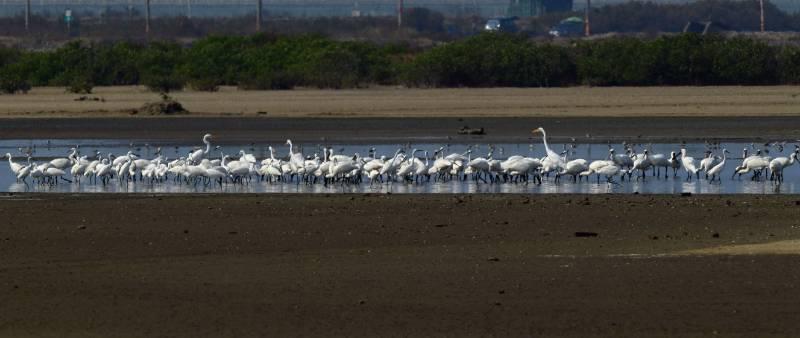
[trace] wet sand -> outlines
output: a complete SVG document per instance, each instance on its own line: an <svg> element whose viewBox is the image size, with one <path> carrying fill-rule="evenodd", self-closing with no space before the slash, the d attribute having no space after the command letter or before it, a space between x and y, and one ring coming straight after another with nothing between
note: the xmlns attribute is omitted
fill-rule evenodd
<svg viewBox="0 0 800 338"><path fill-rule="evenodd" d="M543 125L554 142L570 141L602 143L627 141L632 142L752 141L793 140L800 138L800 92L795 86L723 87L515 88L410 89L386 87L351 90L241 91L226 86L216 93L187 91L170 94L192 112L188 115L168 116L129 115L144 103L161 100L158 94L146 91L143 87L100 87L84 101L75 101L80 95L66 93L63 88L35 88L27 95L0 95L0 139L82 139L87 138L120 139L154 143L160 142L199 144L200 135L209 132L218 136L216 142L234 144L284 142L287 138L306 143L425 143L471 143L528 142L532 129ZM458 131L465 126L485 129L485 135L459 135Z"/></svg>
<svg viewBox="0 0 800 338"><path fill-rule="evenodd" d="M724 86L672 87L580 87L558 88L468 88L412 89L396 87L383 87L347 90L302 89L281 91L245 91L223 86L218 92L183 91L171 93L192 115L209 116L335 117L494 117L603 116L626 117L646 115L663 117L756 116L799 116L800 92L796 86ZM25 95L0 95L0 116L37 117L59 116L78 117L126 116L146 103L160 100L160 96L141 87L129 86L96 87L90 95L71 94L58 87L37 87Z"/></svg>
<svg viewBox="0 0 800 338"><path fill-rule="evenodd" d="M509 143L540 142L540 136L532 138L531 129L542 126L547 130L549 139L554 142L566 142L572 139L582 143L631 142L700 142L709 140L749 142L770 141L793 141L800 138L800 116L768 116L764 117L502 117L352 118L191 117L113 118L12 118L0 119L0 139L119 139L153 143L164 142L183 144L200 144L200 137L207 132L215 135L215 143L232 144L267 143L280 143L288 139L305 143L346 143L350 144L389 143ZM461 135L457 132L464 126L485 129L485 135Z"/></svg>
<svg viewBox="0 0 800 338"><path fill-rule="evenodd" d="M799 240L798 196L681 196L385 195L233 195L153 196L131 195L47 195L25 194L0 197L3 225L0 230L0 336L92 336L115 337L148 336L359 336L394 335L619 337L678 336L774 337L795 335L800 328L800 265L785 241ZM762 249L753 255L692 254L688 251L731 246L760 243ZM765 250L774 242L776 251Z"/></svg>

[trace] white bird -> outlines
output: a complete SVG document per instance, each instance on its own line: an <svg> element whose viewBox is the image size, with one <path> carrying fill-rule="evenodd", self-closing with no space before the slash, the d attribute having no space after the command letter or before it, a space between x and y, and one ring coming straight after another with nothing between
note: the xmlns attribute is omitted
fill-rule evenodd
<svg viewBox="0 0 800 338"><path fill-rule="evenodd" d="M596 170L596 174L605 176L608 183L611 184L617 184L613 181L613 177L619 174L625 174L626 170L621 169L620 167L615 164L604 166Z"/></svg>
<svg viewBox="0 0 800 338"><path fill-rule="evenodd" d="M71 152L67 158L58 158L54 159L49 162L53 168L64 169L74 161L73 157L77 154L77 150L74 148L70 148Z"/></svg>
<svg viewBox="0 0 800 338"><path fill-rule="evenodd" d="M301 151L296 153L295 154L292 141L289 139L287 139L286 143L289 147L289 160L288 164L292 175L303 175L301 169L304 168L304 163L305 159Z"/></svg>
<svg viewBox="0 0 800 338"><path fill-rule="evenodd" d="M17 180L21 180L27 184L28 183L24 180L28 177L32 170L34 166L31 164L21 167L16 176Z"/></svg>
<svg viewBox="0 0 800 338"><path fill-rule="evenodd" d="M334 179L338 176L343 176L347 173L351 172L353 170L358 169L356 162L350 159L339 161L339 159L335 159L332 161L332 165L329 169L329 173L325 176L328 178Z"/></svg>
<svg viewBox="0 0 800 338"><path fill-rule="evenodd" d="M489 162L492 156L492 151L490 151L487 156L487 158L479 157L470 160L466 165L470 171L475 173L475 179L478 180L487 181L481 177L481 174L486 174L488 175L491 168L491 163Z"/></svg>
<svg viewBox="0 0 800 338"><path fill-rule="evenodd" d="M270 157L265 159L261 161L261 165L264 166L271 166L280 167L281 161L276 159L274 156L274 148L270 146L268 148L270 155Z"/></svg>
<svg viewBox="0 0 800 338"><path fill-rule="evenodd" d="M225 170L219 170L223 168L210 168L212 169L207 169L204 176L208 178L211 181L215 181L221 186L223 182L224 179L227 178L227 173L223 171Z"/></svg>
<svg viewBox="0 0 800 338"><path fill-rule="evenodd" d="M60 178L65 181L71 182L71 181L63 177L66 173L65 171L59 168L52 166L51 166L42 171L44 176L52 179L51 183L57 183L59 178Z"/></svg>
<svg viewBox="0 0 800 338"><path fill-rule="evenodd" d="M546 151L547 158L550 162L550 164L553 168L555 170L562 168L565 163L559 154L551 150L547 142L546 137L546 131L541 127L538 128L531 131L533 134L540 133L542 134L542 141Z"/></svg>
<svg viewBox="0 0 800 338"><path fill-rule="evenodd" d="M609 154L611 158L611 159L615 164L621 168L631 168L633 165L633 159L627 154L616 154L615 150L612 148L609 149Z"/></svg>
<svg viewBox="0 0 800 338"><path fill-rule="evenodd" d="M742 163L734 169L734 174L730 177L732 178L737 175L738 172L743 169L747 167L747 163L751 160L755 159L760 157L760 150L757 151L755 155L748 156L748 150L747 148L743 148L742 157ZM741 176L741 174L738 175Z"/></svg>
<svg viewBox="0 0 800 338"><path fill-rule="evenodd" d="M386 157L385 156L381 156L380 158L370 160L366 163L363 166L363 170L366 172L370 172L374 170L379 170L382 168L386 161Z"/></svg>
<svg viewBox="0 0 800 338"><path fill-rule="evenodd" d="M783 173L784 169L796 163L797 161L798 151L794 151L789 157L779 157L774 159L769 163L769 167L771 174L771 178L779 182L783 181Z"/></svg>
<svg viewBox="0 0 800 338"><path fill-rule="evenodd" d="M534 181L538 180L541 184L541 177L534 171L542 167L542 162L538 159L525 157L521 157L511 162L506 162L502 164L504 172L514 181L522 180L527 183L529 174L533 173Z"/></svg>
<svg viewBox="0 0 800 338"><path fill-rule="evenodd" d="M562 175L569 175L573 177L573 181L577 182L579 175L580 174L588 170L589 166L587 161L583 159L578 159L567 162L563 165L563 169L559 172L557 178Z"/></svg>
<svg viewBox="0 0 800 338"><path fill-rule="evenodd" d="M708 171L717 164L716 159L712 152L708 151L707 151L704 158L700 161L699 168L700 171L702 171L706 172L706 179L708 179Z"/></svg>
<svg viewBox="0 0 800 338"><path fill-rule="evenodd" d="M635 157L633 165L631 170L639 170L641 174L641 178L644 180L646 176L646 171L652 164L649 158L649 150L645 149L642 157Z"/></svg>
<svg viewBox="0 0 800 338"><path fill-rule="evenodd" d="M443 147L434 152L434 161L430 168L427 172L431 175L443 176L450 171L453 165L453 161L446 159L443 155ZM437 154L439 155L437 158Z"/></svg>
<svg viewBox="0 0 800 338"><path fill-rule="evenodd" d="M740 176L749 172L755 172L751 180L758 180L760 176L761 171L769 167L770 160L764 157L760 156L760 151L754 155L748 157L743 161L742 166L736 168L734 174Z"/></svg>
<svg viewBox="0 0 800 338"><path fill-rule="evenodd" d="M387 161L389 163L384 164L379 173L381 176L386 175L390 175L394 173L399 167L403 160L402 154L403 150L398 148L391 160Z"/></svg>
<svg viewBox="0 0 800 338"><path fill-rule="evenodd" d="M112 166L117 167L126 161L130 159L136 159L137 157L133 155L133 151L128 151L126 155L114 158L113 160L110 160Z"/></svg>
<svg viewBox="0 0 800 338"><path fill-rule="evenodd" d="M455 153L451 153L443 158L452 162L459 161L464 162L468 162L469 158L468 157L469 153L471 153L471 148L468 148L468 150L461 154ZM440 148L440 150L442 149L444 148Z"/></svg>
<svg viewBox="0 0 800 338"><path fill-rule="evenodd" d="M602 175L598 173L598 170L606 166L615 165L614 160L596 160L589 163L588 170L584 171L579 174L581 176L589 176L596 173L598 182L599 184L600 175Z"/></svg>
<svg viewBox="0 0 800 338"><path fill-rule="evenodd" d="M96 166L96 177L99 177L104 184L105 184L108 178L110 178L110 177L113 172L112 170L112 166L109 162L109 160L110 159L106 158L101 161L101 163Z"/></svg>
<svg viewBox="0 0 800 338"><path fill-rule="evenodd" d="M13 162L12 156L10 153L6 153L6 157L8 157L9 166L14 176L18 175L20 170L24 167L23 165L15 162Z"/></svg>
<svg viewBox="0 0 800 338"><path fill-rule="evenodd" d="M410 157L403 161L400 165L396 173L396 175L402 179L407 179L407 176L415 171L415 164L414 160L416 152L420 149L413 149Z"/></svg>
<svg viewBox="0 0 800 338"><path fill-rule="evenodd" d="M70 173L76 181L76 182L80 182L80 176L82 176L86 170L86 169L89 165L89 163L84 161L76 161L70 169Z"/></svg>
<svg viewBox="0 0 800 338"><path fill-rule="evenodd" d="M425 175L426 176L428 175L429 165L428 151L424 151L425 160L423 164L418 158L414 158L412 159L416 162L415 166L415 170L414 173L416 182L419 182L421 176Z"/></svg>
<svg viewBox="0 0 800 338"><path fill-rule="evenodd" d="M657 154L651 154L648 158L655 173L657 177L660 177L660 169L663 168L665 169L665 178L667 177L667 173L670 166L669 158L664 154L659 153Z"/></svg>
<svg viewBox="0 0 800 338"><path fill-rule="evenodd" d="M711 168L706 171L707 176L710 176L710 181L712 182L716 179L720 180L721 183L720 174L724 168L726 161L727 153L730 153L726 150L728 149L723 149L723 155L722 160Z"/></svg>
<svg viewBox="0 0 800 338"><path fill-rule="evenodd" d="M202 139L203 143L207 146L205 150L199 149L191 153L187 158L187 160L193 163L197 163L205 157L209 152L211 148L211 141L213 138L211 134L205 134Z"/></svg>
<svg viewBox="0 0 800 338"><path fill-rule="evenodd" d="M690 181L692 176L697 175L699 170L695 165L693 157L686 156L686 151L685 147L681 147L681 161L684 169L687 173L687 181Z"/></svg>
<svg viewBox="0 0 800 338"><path fill-rule="evenodd" d="M245 151L241 149L239 153L240 155L239 161L241 162L256 163L257 161L254 155L252 154L245 153Z"/></svg>
<svg viewBox="0 0 800 338"><path fill-rule="evenodd" d="M674 151L670 153L670 157L668 161L669 165L669 167L673 169L673 177L677 177L677 172L680 167L681 169L682 163L677 159L678 153L674 152Z"/></svg>

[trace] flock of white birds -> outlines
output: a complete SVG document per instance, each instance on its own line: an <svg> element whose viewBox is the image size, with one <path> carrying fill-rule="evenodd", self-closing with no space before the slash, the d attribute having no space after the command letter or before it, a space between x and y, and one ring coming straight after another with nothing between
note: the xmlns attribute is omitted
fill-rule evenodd
<svg viewBox="0 0 800 338"><path fill-rule="evenodd" d="M626 145L624 153L618 153L610 146L608 157L601 160L567 159L566 152L557 153L549 147L545 130L538 127L531 132L541 135L546 154L540 158L515 155L503 160L492 159L492 148L486 157L472 157L472 152L445 154L444 147L435 150L430 158L428 151L413 149L408 153L400 148L390 157L383 156L376 158L372 150L369 156L334 154L333 148L324 148L322 159L317 155L309 157L295 151L291 140L287 140L289 155L285 158L276 158L274 149L269 147L270 157L259 161L253 155L241 150L235 160L226 155L216 159L211 158L213 135L207 134L201 138L206 147L192 151L184 157L170 161L160 155L153 159L140 158L130 151L119 158L109 154L91 160L86 156L79 156L76 149L72 148L68 157L41 163L32 162L29 155L27 163L15 162L11 154L7 154L10 170L17 180L27 184L29 179L38 184L57 184L61 181L76 183L87 181L91 184L108 184L116 179L120 182L143 182L154 184L172 181L183 184L246 184L255 178L272 182L290 182L310 184L357 184L367 181L371 184L387 182L420 182L469 179L486 183L509 182L527 182L542 183L542 177L554 176L556 182L565 176L577 182L595 175L599 184L601 177L609 184L618 184L613 178L645 180L648 172L660 177L663 167L665 179L670 171L675 178L681 169L686 174L686 180L699 179L702 171L709 182L721 182L721 174L728 162L728 151L723 149L718 157L709 151L698 161L687 154L685 148L669 154L651 154L648 150L638 153ZM791 155L772 158L758 151L753 154L744 149L741 163L734 169L732 178L751 172L751 180L769 179L781 183L786 168L796 163L800 148L796 146Z"/></svg>

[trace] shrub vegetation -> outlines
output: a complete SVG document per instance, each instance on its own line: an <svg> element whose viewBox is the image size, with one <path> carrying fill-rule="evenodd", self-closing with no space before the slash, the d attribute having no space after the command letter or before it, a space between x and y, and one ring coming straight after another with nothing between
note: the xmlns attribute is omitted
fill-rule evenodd
<svg viewBox="0 0 800 338"><path fill-rule="evenodd" d="M73 42L53 51L28 51L0 47L0 90L6 93L26 92L31 86L64 86L74 92L89 93L94 86L143 85L154 91L167 92L189 87L197 90L214 91L224 84L245 89L289 89L299 86L337 89L362 87L376 84L428 87L543 87L585 85L599 86L710 85L759 85L800 83L800 46L773 46L756 39L740 37L730 38L684 34L645 39L627 37L578 41L567 45L533 41L521 35L486 33L421 50L413 50L400 45L382 45L366 42L338 41L318 36L283 37L260 34L251 36L207 37L187 47L165 41L141 45L127 42L109 43Z"/></svg>

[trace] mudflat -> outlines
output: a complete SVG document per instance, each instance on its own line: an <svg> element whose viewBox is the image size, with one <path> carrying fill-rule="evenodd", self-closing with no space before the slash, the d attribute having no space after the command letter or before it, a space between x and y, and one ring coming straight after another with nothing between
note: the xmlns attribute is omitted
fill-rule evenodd
<svg viewBox="0 0 800 338"><path fill-rule="evenodd" d="M415 89L386 87L346 90L301 89L284 91L247 91L225 86L217 92L181 91L169 94L177 100L193 115L208 116L341 117L527 117L614 116L618 117L641 116L799 116L800 90L795 86L709 86L705 87L581 87L559 88L487 88ZM26 95L0 95L0 116L37 117L61 116L74 117L126 116L146 103L161 100L160 95L136 86L98 87L89 95L72 94L59 87L47 87L35 88Z"/></svg>
<svg viewBox="0 0 800 338"><path fill-rule="evenodd" d="M0 336L92 336L115 337L150 336L359 336L394 335L618 337L623 336L697 337L701 336L752 337L791 336L800 330L800 267L797 263L799 231L798 196L472 195L112 195L5 194L0 200L3 225L0 229Z"/></svg>
<svg viewBox="0 0 800 338"><path fill-rule="evenodd" d="M161 100L160 96L141 87L98 87L89 95L68 94L63 88L35 88L27 95L0 95L0 139L121 139L147 142L198 143L200 136L207 132L215 134L217 143L274 143L289 139L309 143L383 143L430 142L435 143L528 142L531 128L545 127L553 141L605 142L756 141L795 141L800 135L800 90L793 86L748 87L500 88L416 89L386 87L349 90L244 91L225 86L218 92L178 92L170 94L189 110L189 114L173 116L147 116L130 113L146 103ZM463 135L458 132L464 127L485 129L484 135Z"/></svg>
<svg viewBox="0 0 800 338"><path fill-rule="evenodd" d="M530 134L532 129L541 126L547 130L548 139L553 142L616 143L624 141L637 143L654 142L669 142L738 141L742 142L779 141L795 142L800 136L800 116L771 116L767 117L502 117L352 118L273 118L247 117L84 118L16 118L0 119L0 139L114 139L153 143L164 142L174 144L199 144L203 133L215 134L215 144L283 143L288 138L296 142L328 144L336 142L352 144L419 143L512 143L541 142L541 137ZM484 135L463 135L458 132L465 126L484 129Z"/></svg>

